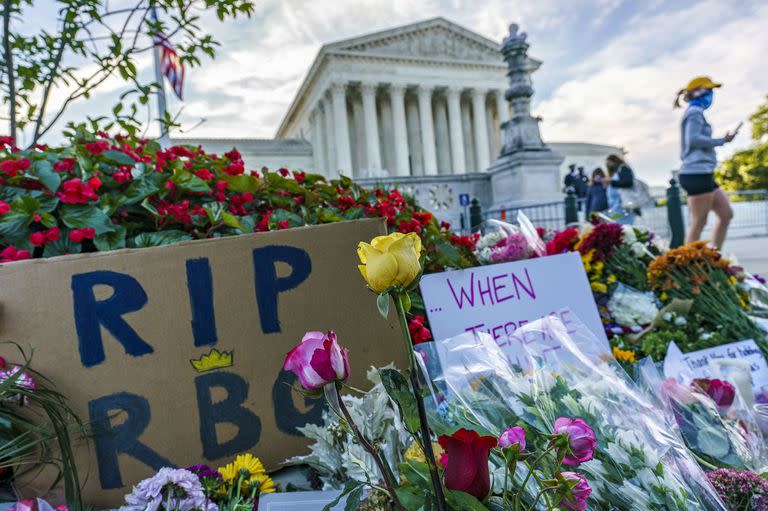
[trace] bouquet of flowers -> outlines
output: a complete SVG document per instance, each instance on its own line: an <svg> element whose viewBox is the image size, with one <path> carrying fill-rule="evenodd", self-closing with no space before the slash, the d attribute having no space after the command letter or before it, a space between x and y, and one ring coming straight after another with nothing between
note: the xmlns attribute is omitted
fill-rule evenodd
<svg viewBox="0 0 768 511"><path fill-rule="evenodd" d="M697 457L700 464L711 469L717 468L760 469L765 465L765 443L756 421L749 411L739 403L734 404L736 393L735 387L728 382L717 379L707 379L695 380L689 385L683 385L672 379L665 379L657 389L661 398L669 409L679 428L683 439L688 447Z"/></svg>
<svg viewBox="0 0 768 511"><path fill-rule="evenodd" d="M639 345L642 352L657 361L663 360L671 342L675 342L678 347L685 353L717 346L731 342L720 333L719 329L712 331L702 326L702 319L694 314L684 314L680 312L667 311L662 313L652 330L642 336L639 341Z"/></svg>
<svg viewBox="0 0 768 511"><path fill-rule="evenodd" d="M446 422L458 425L472 424L494 434L500 431L500 425L515 424L526 428L531 442L546 442L546 436L556 424L556 417L577 417L592 426L597 441L593 457L583 460L579 468L591 490L589 509L610 510L704 510L725 509L695 461L675 435L670 434L667 419L647 396L639 390L596 339L583 327L568 332L558 319L548 317L519 329L512 346L503 351L488 335L467 333L435 344L442 372L429 374L433 384L447 404L437 409Z"/></svg>
<svg viewBox="0 0 768 511"><path fill-rule="evenodd" d="M531 245L529 238L522 230L511 224L495 220L490 222L488 232L479 239L475 247L475 256L480 264L490 264L523 260L536 256L535 247Z"/></svg>
<svg viewBox="0 0 768 511"><path fill-rule="evenodd" d="M237 456L233 462L215 470L206 465L195 465L186 469L162 468L153 476L138 483L125 498L125 503L119 511L251 511L257 508L259 495L274 492L276 488L260 460L252 455L247 453Z"/></svg>
<svg viewBox="0 0 768 511"><path fill-rule="evenodd" d="M614 321L620 325L630 327L640 327L648 325L655 319L658 314L657 300L655 296L652 292L642 292L620 282L607 302L607 307Z"/></svg>
<svg viewBox="0 0 768 511"><path fill-rule="evenodd" d="M713 329L721 328L724 336L732 340L754 339L766 351L763 334L747 314L748 298L743 290L737 285L740 277L739 273L732 268L730 262L722 257L718 251L708 246L706 242L700 241L681 246L656 257L648 267L648 280L650 288L659 293L664 303L676 298L693 300L692 313L699 314L703 324Z"/></svg>

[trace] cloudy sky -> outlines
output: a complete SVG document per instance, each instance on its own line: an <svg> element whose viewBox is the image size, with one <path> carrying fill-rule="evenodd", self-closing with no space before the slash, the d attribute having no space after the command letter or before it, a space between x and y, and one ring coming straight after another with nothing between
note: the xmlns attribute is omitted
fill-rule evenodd
<svg viewBox="0 0 768 511"><path fill-rule="evenodd" d="M271 138L321 44L440 15L490 38L501 41L510 22L516 22L529 34L530 54L545 63L534 76L534 113L543 117L542 130L546 140L606 143L624 146L637 172L652 182L661 183L678 162L678 111L671 110L674 94L694 75L707 74L724 83L708 115L717 132L724 132L748 117L768 92L768 67L764 56L768 45L768 3L762 0L536 0L486 0L482 2L455 0L342 0L326 1L284 0L256 0L256 14L249 19L220 23L211 16L201 24L222 43L217 59L188 73L184 104L172 100L171 109L183 108L181 118L185 127L197 126L186 136L237 138ZM117 83L71 110L69 118L106 111L120 92ZM736 142L721 152L721 156L748 144L748 130L744 130ZM145 73L151 73L149 60L140 61Z"/></svg>

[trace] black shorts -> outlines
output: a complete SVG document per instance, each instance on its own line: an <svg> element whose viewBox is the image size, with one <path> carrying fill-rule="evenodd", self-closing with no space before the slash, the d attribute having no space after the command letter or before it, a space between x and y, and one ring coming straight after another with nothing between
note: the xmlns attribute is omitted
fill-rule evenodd
<svg viewBox="0 0 768 511"><path fill-rule="evenodd" d="M713 192L719 187L712 173L705 174L679 174L679 182L681 186L686 192L688 196L694 196Z"/></svg>

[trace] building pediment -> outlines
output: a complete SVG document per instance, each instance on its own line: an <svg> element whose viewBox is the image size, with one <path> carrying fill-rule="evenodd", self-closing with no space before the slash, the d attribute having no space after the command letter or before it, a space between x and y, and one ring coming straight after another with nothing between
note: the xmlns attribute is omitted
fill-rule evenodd
<svg viewBox="0 0 768 511"><path fill-rule="evenodd" d="M418 58L443 61L447 60L481 62L503 65L499 52L499 44L441 18L431 20L330 44L325 49L329 53L353 54L363 56L381 56L401 58Z"/></svg>

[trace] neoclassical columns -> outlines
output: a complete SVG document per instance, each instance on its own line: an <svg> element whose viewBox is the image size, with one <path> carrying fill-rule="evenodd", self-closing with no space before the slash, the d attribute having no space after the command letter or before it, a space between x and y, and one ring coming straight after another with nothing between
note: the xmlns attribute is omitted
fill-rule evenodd
<svg viewBox="0 0 768 511"><path fill-rule="evenodd" d="M346 97L346 84L332 84L331 91L333 107L333 115L335 131L335 139L337 154L337 166L339 170L347 175L352 175L352 170L351 151L349 137L349 126L347 114Z"/></svg>
<svg viewBox="0 0 768 511"><path fill-rule="evenodd" d="M410 175L409 157L407 131L405 112L405 86L393 83L390 87L390 94L393 116L393 126L395 150L395 175L402 176Z"/></svg>
<svg viewBox="0 0 768 511"><path fill-rule="evenodd" d="M338 171L358 177L379 176L386 166L389 176L407 176L413 174L436 175L440 172L460 174L485 171L499 143L495 134L494 110L498 115L499 123L509 118L508 103L504 97L504 90L458 86L387 84L364 81L355 83L334 82L320 98L307 118L310 130L316 166L332 177ZM349 111L348 104L350 100L353 108ZM381 84L381 93L376 93Z"/></svg>
<svg viewBox="0 0 768 511"><path fill-rule="evenodd" d="M461 108L460 101L461 89L456 87L449 87L446 94L447 96L450 138L452 166L455 174L462 174L466 173L463 133L462 134Z"/></svg>
<svg viewBox="0 0 768 511"><path fill-rule="evenodd" d="M436 143L433 123L432 104L432 89L424 86L418 86L418 93L419 117L420 122L421 140L423 148L424 170L424 175L436 175L438 171L437 162Z"/></svg>
<svg viewBox="0 0 768 511"><path fill-rule="evenodd" d="M486 89L476 88L472 90L472 99L474 138L476 171L481 172L487 169L490 165L489 158L489 145L486 121Z"/></svg>
<svg viewBox="0 0 768 511"><path fill-rule="evenodd" d="M374 172L378 171L382 168L381 161L381 154L379 144L379 137L378 124L376 110L376 84L362 83L361 90L364 121L366 152L366 159L368 170Z"/></svg>

